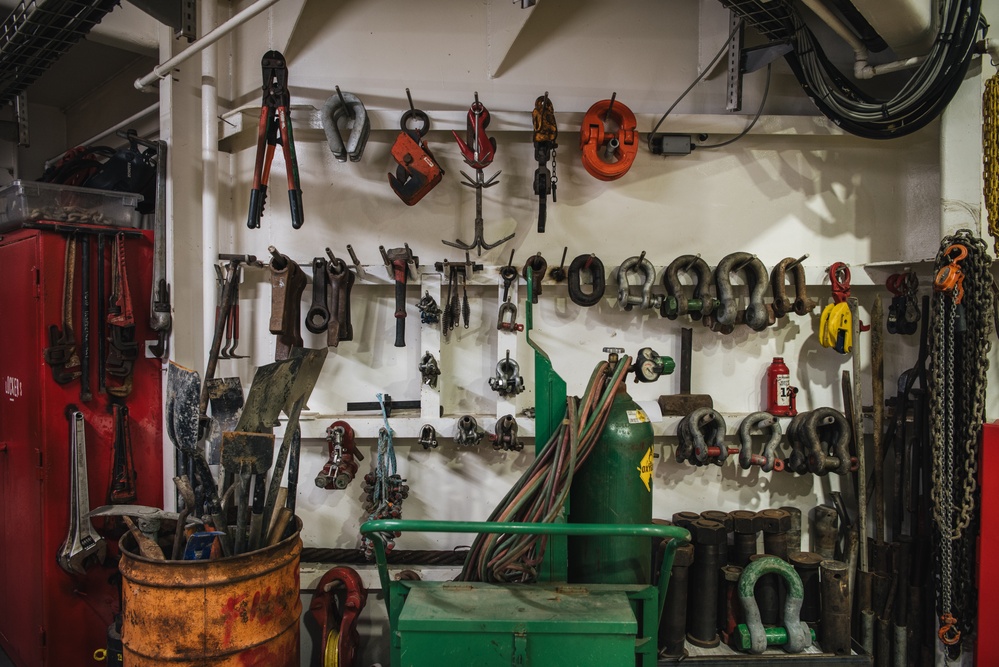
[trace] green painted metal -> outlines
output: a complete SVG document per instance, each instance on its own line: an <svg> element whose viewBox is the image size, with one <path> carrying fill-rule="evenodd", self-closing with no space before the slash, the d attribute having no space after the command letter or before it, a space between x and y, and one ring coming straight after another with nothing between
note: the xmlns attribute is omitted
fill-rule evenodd
<svg viewBox="0 0 999 667"><path fill-rule="evenodd" d="M605 429L585 462L573 477L570 493L569 522L575 524L650 524L652 520L652 495L653 429L643 411L626 391L621 391L613 399ZM568 578L570 582L593 583L647 584L651 582L651 550L648 540L641 537L578 536L569 538Z"/></svg>
<svg viewBox="0 0 999 667"><path fill-rule="evenodd" d="M787 644L789 640L786 628L782 627L766 627L764 631L768 646L782 646ZM750 650L751 646L751 634L747 624L738 624L736 630L736 648L746 651ZM811 638L813 642L817 639L814 629L810 629Z"/></svg>
<svg viewBox="0 0 999 667"><path fill-rule="evenodd" d="M566 409L567 385L563 378L555 372L549 356L531 337L533 326L533 307L534 273L532 267L527 267L526 274L527 292L525 322L525 334L527 342L535 350L535 453L539 454L565 417ZM538 568L538 580L542 582L547 581L565 581L567 577L566 563L568 556L567 541L565 537L553 537L548 543L543 562ZM564 517L560 517L559 522L564 522Z"/></svg>
<svg viewBox="0 0 999 667"><path fill-rule="evenodd" d="M745 650L755 654L763 653L770 643L770 637L762 622L759 608L755 599L755 589L758 579L765 574L778 574L784 579L787 591L783 614L783 646L789 653L799 653L811 644L814 638L808 626L800 620L800 611L803 600L803 585L799 576L790 564L775 556L768 556L751 562L743 570L738 583L738 593L743 609L746 633L739 633L740 642L743 638L749 642Z"/></svg>

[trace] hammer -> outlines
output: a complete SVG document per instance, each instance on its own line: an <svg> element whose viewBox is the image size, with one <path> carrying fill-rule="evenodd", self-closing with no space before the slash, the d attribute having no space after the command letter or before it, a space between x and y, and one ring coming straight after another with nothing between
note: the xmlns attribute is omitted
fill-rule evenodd
<svg viewBox="0 0 999 667"><path fill-rule="evenodd" d="M386 251L383 246L379 248L382 254L383 260L390 275L395 280L395 302L396 336L394 346L399 347L405 347L405 320L407 316L405 299L408 274L408 265L410 261L418 263L418 258L414 257L409 247L407 243L404 248L394 248Z"/></svg>

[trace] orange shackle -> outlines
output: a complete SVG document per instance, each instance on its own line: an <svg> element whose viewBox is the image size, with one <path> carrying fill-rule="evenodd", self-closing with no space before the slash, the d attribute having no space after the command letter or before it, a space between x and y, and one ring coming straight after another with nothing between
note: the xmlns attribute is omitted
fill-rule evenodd
<svg viewBox="0 0 999 667"><path fill-rule="evenodd" d="M585 115L581 127L581 145L583 166L595 178L606 181L616 180L624 175L631 167L638 152L639 147L636 117L632 111L619 101L607 99L596 102L591 106ZM617 128L612 131L607 130L607 125Z"/></svg>

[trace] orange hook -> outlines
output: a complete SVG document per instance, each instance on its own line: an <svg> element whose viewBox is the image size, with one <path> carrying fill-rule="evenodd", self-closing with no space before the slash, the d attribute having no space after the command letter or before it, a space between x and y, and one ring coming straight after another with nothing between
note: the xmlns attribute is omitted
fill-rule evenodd
<svg viewBox="0 0 999 667"><path fill-rule="evenodd" d="M960 640L961 632L956 629L957 619L949 613L944 613L940 618L942 625L938 632L938 637L945 645L950 646L954 645Z"/></svg>

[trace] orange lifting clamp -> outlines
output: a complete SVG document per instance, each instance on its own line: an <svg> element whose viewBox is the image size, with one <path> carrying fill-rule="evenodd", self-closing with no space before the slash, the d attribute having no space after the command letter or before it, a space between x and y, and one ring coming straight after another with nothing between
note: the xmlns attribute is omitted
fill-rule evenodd
<svg viewBox="0 0 999 667"><path fill-rule="evenodd" d="M623 176L631 167L638 152L639 145L636 119L634 113L626 106L616 101L616 92L610 99L597 102L591 106L585 115L581 127L581 144L583 166L595 178L606 181L613 181Z"/></svg>

